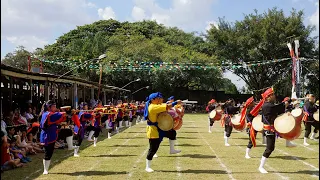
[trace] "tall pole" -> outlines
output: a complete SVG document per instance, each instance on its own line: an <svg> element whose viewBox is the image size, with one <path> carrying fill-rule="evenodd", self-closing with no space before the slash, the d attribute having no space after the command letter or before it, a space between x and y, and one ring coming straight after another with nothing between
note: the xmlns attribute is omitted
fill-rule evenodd
<svg viewBox="0 0 320 180"><path fill-rule="evenodd" d="M100 99L100 95L101 83L102 77L103 67L100 63L100 76L99 81L98 94L98 99Z"/></svg>

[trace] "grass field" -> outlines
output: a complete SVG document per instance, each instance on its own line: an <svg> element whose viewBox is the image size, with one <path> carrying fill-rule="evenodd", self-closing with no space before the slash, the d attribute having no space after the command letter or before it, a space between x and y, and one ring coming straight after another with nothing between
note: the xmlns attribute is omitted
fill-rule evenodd
<svg viewBox="0 0 320 180"><path fill-rule="evenodd" d="M264 180L283 179L296 179L300 180L311 179L319 179L319 143L315 141L309 140L310 146L306 147L303 146L303 135L294 141L298 147L290 148L285 147L285 140L279 138L276 142L276 149L268 160L265 169L270 172L267 174L260 174L257 169L259 165L261 157L265 147L261 145L261 133L258 134L257 141L257 147L252 149L251 154L251 159L244 159L246 146L248 142L248 138L246 132L233 132L229 141L231 147L224 147L223 130L219 123L215 123L212 134L208 133L208 126L207 115L201 114L190 115L185 115L183 127L177 132L177 144L176 148L182 150L181 154L170 155L168 139L164 139L157 154L159 157L152 160L152 168L156 171L152 173L145 172L145 162L148 146L148 142L145 131L146 124L142 122L115 135L110 139L104 139L106 135L100 136L96 148L90 143L86 142L81 146L79 158L73 157L73 151L61 150L55 151L49 171L49 175L42 175L43 170L42 161L42 155L31 156L33 161L25 167L5 172L1 174L1 179L5 180L16 179L66 179L70 180L75 179L176 179L190 180L211 179L241 179L245 180L254 179Z"/></svg>

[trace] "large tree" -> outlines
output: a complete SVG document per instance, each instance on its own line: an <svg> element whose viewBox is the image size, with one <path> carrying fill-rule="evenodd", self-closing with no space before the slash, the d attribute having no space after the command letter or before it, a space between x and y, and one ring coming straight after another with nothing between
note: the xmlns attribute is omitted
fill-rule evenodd
<svg viewBox="0 0 320 180"><path fill-rule="evenodd" d="M130 65L137 61L141 61L146 62L150 61L154 62L197 63L217 63L216 56L210 53L208 44L200 37L196 36L192 33L187 33L177 28L169 28L158 24L154 21L146 21L130 23L126 22L121 23L114 20L101 20L88 25L78 27L63 35L57 39L56 43L46 46L42 53L44 58L59 59L65 59L65 63L72 62L72 58L83 62L88 59L93 59L106 52L107 56L101 63L104 69L103 78L103 83L114 85L121 87L133 80L139 78L143 79L138 85L150 85L152 89L170 93L177 88L204 89L205 90L222 90L229 89L230 85L225 87L221 85L223 81L222 73L219 69L201 70L197 69L185 71L174 68L170 69L164 69L154 68L149 71L111 71L110 65ZM98 81L98 69L90 69L85 67L77 69L71 73L92 81ZM68 69L51 66L56 73L65 73ZM138 89L137 84L132 84L128 89ZM92 61L89 63L97 63Z"/></svg>
<svg viewBox="0 0 320 180"><path fill-rule="evenodd" d="M24 46L18 46L14 52L6 54L4 58L4 59L1 60L1 64L2 63L6 65L21 69L26 70L28 69L28 57L32 55L30 54L33 54L26 50Z"/></svg>
<svg viewBox="0 0 320 180"><path fill-rule="evenodd" d="M288 38L292 36L299 39L300 45L301 57L310 57L313 55L314 43L315 38L311 38L310 35L314 28L310 26L305 26L303 22L304 20L302 11L292 10L289 16L285 16L283 10L278 10L276 7L261 14L260 15L256 9L254 13L247 15L245 15L243 20L231 23L222 18L220 19L218 28L214 26L208 31L207 40L212 48L213 53L227 62L238 63L242 60L247 63L255 61L264 61L272 59L289 58L289 51L287 46ZM280 79L290 82L288 76L291 72L291 61L289 60L280 63L264 65L262 66L246 66L248 67L234 69L230 67L228 68L231 70L245 81L251 91L265 88L274 84ZM282 93L289 94L291 87Z"/></svg>

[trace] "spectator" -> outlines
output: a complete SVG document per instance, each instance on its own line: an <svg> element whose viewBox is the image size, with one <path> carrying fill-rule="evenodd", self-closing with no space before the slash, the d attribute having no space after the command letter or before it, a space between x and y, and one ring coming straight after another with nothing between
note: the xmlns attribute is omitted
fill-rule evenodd
<svg viewBox="0 0 320 180"><path fill-rule="evenodd" d="M33 144L33 142L29 142L27 138L27 133L24 129L22 132L21 139L21 144L25 146L29 146L27 147L33 149L34 153L35 155L37 151L39 153L45 152L40 148L40 147Z"/></svg>
<svg viewBox="0 0 320 180"><path fill-rule="evenodd" d="M32 109L33 108L29 107L25 115L26 118L29 123L30 123L34 122L34 118L33 114Z"/></svg>
<svg viewBox="0 0 320 180"><path fill-rule="evenodd" d="M3 120L1 120L1 131L5 134L3 135L7 135L7 131L6 130L7 126L5 121Z"/></svg>
<svg viewBox="0 0 320 180"><path fill-rule="evenodd" d="M26 152L20 149L16 146L16 142L11 140L10 143L10 148L9 148L11 153L15 156L13 157L21 160L19 161L23 163L31 162L30 158L26 157Z"/></svg>
<svg viewBox="0 0 320 180"><path fill-rule="evenodd" d="M20 159L14 159L11 155L9 149L9 145L7 141L7 136L1 130L1 172L7 170L18 167L22 167L23 165L24 164L20 163Z"/></svg>

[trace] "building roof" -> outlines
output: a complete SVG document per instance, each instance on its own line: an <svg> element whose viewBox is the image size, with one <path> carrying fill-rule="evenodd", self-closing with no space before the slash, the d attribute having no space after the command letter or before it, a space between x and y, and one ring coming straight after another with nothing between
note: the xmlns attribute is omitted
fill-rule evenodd
<svg viewBox="0 0 320 180"><path fill-rule="evenodd" d="M19 78L36 80L40 81L44 81L48 80L50 82L65 83L69 83L73 84L75 83L84 86L96 88L99 88L99 83L95 82L88 81L77 77L64 76L58 79L59 76L57 75L46 73L41 73L31 72L16 68L1 63L1 75L4 75ZM105 85L102 84L101 87L103 90L112 91L117 90L130 92L130 90L121 88L115 86Z"/></svg>

